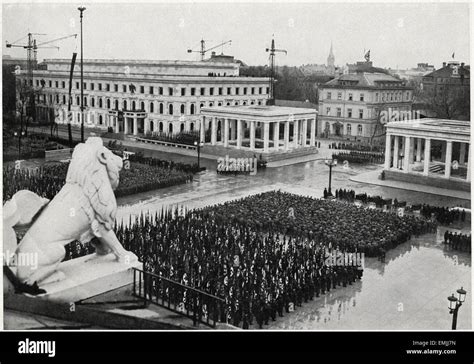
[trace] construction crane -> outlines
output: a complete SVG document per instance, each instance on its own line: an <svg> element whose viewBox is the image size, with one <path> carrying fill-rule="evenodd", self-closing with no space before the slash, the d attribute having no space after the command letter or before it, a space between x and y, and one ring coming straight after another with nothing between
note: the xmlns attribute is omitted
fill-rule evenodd
<svg viewBox="0 0 474 364"><path fill-rule="evenodd" d="M6 40L6 48L23 48L27 50L27 85L29 89L29 94L30 112L28 116L34 116L35 112L34 99L33 76L33 71L37 66L37 50L40 49L51 48L55 48L59 50L59 46L47 46L48 44L69 38L73 37L77 37L77 34L73 34L43 42L37 44L36 39L32 36L41 35L45 35L47 34L35 33L28 33L27 36L28 40L27 44L18 44L16 43L27 37L22 38L17 41L10 43Z"/></svg>
<svg viewBox="0 0 474 364"><path fill-rule="evenodd" d="M200 45L200 50L196 50L188 49L187 52L190 53L200 53L201 55L201 61L203 61L206 53L221 46L223 46L232 42L232 40L226 41L219 44L213 47L206 49L205 44L206 41L203 38L200 42L201 46Z"/></svg>
<svg viewBox="0 0 474 364"><path fill-rule="evenodd" d="M271 47L272 48L266 48L266 52L270 52L269 59L270 57L270 68L269 89L269 93L270 97L268 103L266 104L270 105L274 105L275 101L274 94L274 81L275 69L274 71L275 65L275 52L279 52L287 54L287 51L283 49L276 49L275 47L275 43L274 38L272 38Z"/></svg>

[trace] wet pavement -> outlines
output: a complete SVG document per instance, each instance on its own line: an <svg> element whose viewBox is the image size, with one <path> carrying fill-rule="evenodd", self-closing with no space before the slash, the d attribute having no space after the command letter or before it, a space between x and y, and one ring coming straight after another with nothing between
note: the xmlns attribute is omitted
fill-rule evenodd
<svg viewBox="0 0 474 364"><path fill-rule="evenodd" d="M459 312L458 329L471 329L471 254L450 250L441 241L446 228L440 227L437 234L428 234L405 243L387 253L385 264L374 258L366 258L364 275L361 281L345 288L339 288L306 304L265 327L265 329L324 330L450 330L452 317L448 311L448 296L462 286L468 291L466 302ZM130 215L138 215L142 212L160 211L163 206L185 205L189 208L198 208L270 190L278 189L308 196L321 197L323 189L328 185L328 169L321 160L258 171L256 175L217 175L214 161L204 161L208 170L197 175L192 183L119 199L118 218L128 221ZM365 193L406 201L410 204L423 203L441 206L457 206L470 207L470 201L425 193L367 184L350 181L350 177L365 172L382 168L382 166L358 166L349 168L337 167L333 169L332 188L354 189L358 193ZM461 229L465 233L470 233L470 225Z"/></svg>

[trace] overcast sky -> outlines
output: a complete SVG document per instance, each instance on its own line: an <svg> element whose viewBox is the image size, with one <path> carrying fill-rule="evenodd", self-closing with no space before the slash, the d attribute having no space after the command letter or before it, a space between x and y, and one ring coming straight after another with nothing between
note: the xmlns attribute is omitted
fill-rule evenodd
<svg viewBox="0 0 474 364"><path fill-rule="evenodd" d="M223 48L224 54L230 54L250 65L268 64L268 55L265 51L274 33L277 48L285 48L289 55L277 54L277 65L299 65L311 63L325 64L332 41L337 66L363 59L364 49L369 49L375 66L407 68L415 67L418 62L429 62L439 68L442 62L450 60L453 51L457 60L469 63L469 8L467 3L425 3L419 4L372 3L368 4L318 3L247 4L243 3L160 3L136 4L85 3L87 9L84 13L84 58L147 59L165 59L198 60L199 54L185 52L190 47L199 50L199 42L202 37L207 40L207 46L211 47L227 40L232 40L232 44ZM24 36L27 32L48 34L37 37L38 43L80 31L78 4L71 2L66 4L4 4L2 14L3 54L26 57L26 51L22 49L5 49L5 40L12 42ZM70 58L74 49L79 50L79 38L57 42L61 49L39 49L37 58ZM216 51L223 51L220 46Z"/></svg>

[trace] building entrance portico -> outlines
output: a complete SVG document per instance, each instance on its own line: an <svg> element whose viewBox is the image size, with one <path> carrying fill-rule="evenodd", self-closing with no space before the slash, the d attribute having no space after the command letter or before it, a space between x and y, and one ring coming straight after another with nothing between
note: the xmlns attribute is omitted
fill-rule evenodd
<svg viewBox="0 0 474 364"><path fill-rule="evenodd" d="M245 106L243 107L230 107L202 108L201 113L200 138L203 143L266 153L314 146L316 134L316 112L312 109L294 108L271 106Z"/></svg>
<svg viewBox="0 0 474 364"><path fill-rule="evenodd" d="M387 123L387 127L384 170L392 177L400 173L408 174L414 177L419 176L430 178L434 183L439 185L448 180L454 182L454 186L456 182L464 183L470 181L470 127L469 122L463 121L435 119L420 119L414 120Z"/></svg>
<svg viewBox="0 0 474 364"><path fill-rule="evenodd" d="M112 127L116 133L122 132L125 134L129 134L136 135L143 134L147 132L149 127L149 123L147 120L147 113L143 111L114 110L109 110L109 122Z"/></svg>

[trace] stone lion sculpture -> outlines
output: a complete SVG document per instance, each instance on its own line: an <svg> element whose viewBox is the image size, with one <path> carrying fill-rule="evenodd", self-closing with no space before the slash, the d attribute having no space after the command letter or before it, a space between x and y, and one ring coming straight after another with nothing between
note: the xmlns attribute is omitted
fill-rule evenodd
<svg viewBox="0 0 474 364"><path fill-rule="evenodd" d="M102 139L98 137L91 137L84 143L79 144L75 147L66 177L66 183L60 191L50 202L29 191L19 191L4 206L5 213L4 218L6 247L16 246L15 253L16 257L30 255L37 257L34 265L17 264L12 270L17 279L23 284L36 286L64 279L64 274L57 269L65 255L65 245L75 240L86 243L96 237L101 243L95 245L97 255L113 253L120 262L129 262L136 261L138 257L124 249L114 233L113 228L117 207L116 200L113 191L119 185L119 172L122 167L122 159L103 146ZM37 217L17 247L16 241L12 244L11 226L24 224L30 222L36 214ZM29 201L25 208L25 200Z"/></svg>

